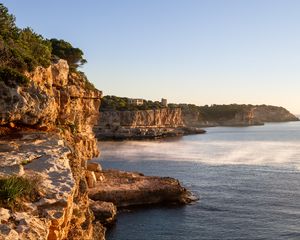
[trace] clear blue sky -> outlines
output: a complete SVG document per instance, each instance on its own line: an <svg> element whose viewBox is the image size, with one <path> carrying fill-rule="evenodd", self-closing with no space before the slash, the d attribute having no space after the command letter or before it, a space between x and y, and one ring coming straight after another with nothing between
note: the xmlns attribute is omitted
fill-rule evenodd
<svg viewBox="0 0 300 240"><path fill-rule="evenodd" d="M152 99L168 98L169 102L184 102L202 105L216 103L247 103L258 104L263 103L283 106L295 113L300 113L300 1L296 0L105 0L68 1L64 0L41 1L37 0L1 0L17 18L17 24L21 27L29 26L49 39L54 37L64 39L83 50L88 63L83 69L91 80L104 94Z"/></svg>

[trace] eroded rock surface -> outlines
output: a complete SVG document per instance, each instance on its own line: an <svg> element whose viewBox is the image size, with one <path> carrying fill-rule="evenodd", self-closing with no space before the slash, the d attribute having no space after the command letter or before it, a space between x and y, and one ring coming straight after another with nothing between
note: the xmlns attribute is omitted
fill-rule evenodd
<svg viewBox="0 0 300 240"><path fill-rule="evenodd" d="M111 202L97 201L90 200L90 206L92 211L93 211L96 221L99 221L101 224L108 225L112 224L116 219L117 209L115 205Z"/></svg>
<svg viewBox="0 0 300 240"><path fill-rule="evenodd" d="M52 239L62 239L66 238L70 229L70 222L73 212L73 203L76 187L70 165L68 156L71 152L58 135L41 132L20 132L20 138L9 140L0 140L1 145L14 146L14 150L9 152L0 152L0 174L5 175L11 175L6 169L22 167L22 172L14 172L14 174L29 177L34 177L39 181L38 186L42 196L40 200L32 203L28 203L26 212L10 213L10 218L14 220L10 227L18 233L20 239L46 239L52 236Z"/></svg>
<svg viewBox="0 0 300 240"><path fill-rule="evenodd" d="M118 207L124 207L142 205L147 205L163 203L170 204L184 204L197 200L191 193L181 186L178 180L167 177L156 177L144 176L143 174L134 172L127 172L116 170L105 170L101 172L104 176L104 180L97 182L95 187L89 189L89 197L95 201L113 202Z"/></svg>
<svg viewBox="0 0 300 240"><path fill-rule="evenodd" d="M111 139L138 139L157 138L179 136L186 134L197 133L205 133L202 129L190 128L184 126L181 109L179 108L161 108L163 109L149 110L125 111L105 111L101 112L98 124L95 126L94 130L97 138L102 140Z"/></svg>
<svg viewBox="0 0 300 240"><path fill-rule="evenodd" d="M92 239L94 234L92 222L94 218L89 208L88 189L85 175L86 171L87 160L96 157L99 153L92 129L98 119L101 94L98 90L92 88L85 77L77 73L70 73L67 62L62 59L47 68L38 67L34 72L26 74L31 80L28 85L20 86L7 86L4 82L0 81L0 175L39 175L42 179L41 183L42 197L38 202L28 203L26 211L12 213L8 221L0 226L0 238L9 239ZM101 231L104 232L104 228L98 227Z"/></svg>

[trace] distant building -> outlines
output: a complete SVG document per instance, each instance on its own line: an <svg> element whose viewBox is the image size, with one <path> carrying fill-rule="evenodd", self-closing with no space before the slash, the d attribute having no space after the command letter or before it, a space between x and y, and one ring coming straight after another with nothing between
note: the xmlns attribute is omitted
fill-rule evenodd
<svg viewBox="0 0 300 240"><path fill-rule="evenodd" d="M167 99L162 98L161 101L161 105L165 107L167 107Z"/></svg>
<svg viewBox="0 0 300 240"><path fill-rule="evenodd" d="M136 106L143 105L144 101L143 99L135 99L129 98L128 101L129 104L134 105L138 105Z"/></svg>

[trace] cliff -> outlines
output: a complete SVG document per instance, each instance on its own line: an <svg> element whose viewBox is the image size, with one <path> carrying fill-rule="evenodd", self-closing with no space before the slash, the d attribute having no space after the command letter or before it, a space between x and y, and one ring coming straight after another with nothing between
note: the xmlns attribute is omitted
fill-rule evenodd
<svg viewBox="0 0 300 240"><path fill-rule="evenodd" d="M217 115L213 116L208 116L199 109L191 109L185 108L182 113L183 119L184 124L188 126L199 127L225 126L242 126L261 125L267 122L277 122L298 121L299 119L284 108L282 107L263 105L259 105L255 106L251 105L240 105L238 110L230 112L225 110L222 114Z"/></svg>
<svg viewBox="0 0 300 240"><path fill-rule="evenodd" d="M298 121L299 119L294 115L284 108L282 107L270 106L262 105L260 106L256 106L252 108L247 112L250 116L249 118L253 120L251 121L258 122L281 122L294 121Z"/></svg>
<svg viewBox="0 0 300 240"><path fill-rule="evenodd" d="M101 111L99 120L98 125L94 128L97 138L102 139L118 139L137 138L135 139L144 138L152 138L168 136L175 136L185 134L186 130L183 123L181 108L160 108L162 109L148 110L126 111Z"/></svg>
<svg viewBox="0 0 300 240"><path fill-rule="evenodd" d="M66 61L60 60L47 68L38 67L32 72L27 72L26 76L30 79L29 83L24 85L16 84L8 84L0 80L0 177L15 175L29 178L36 177L41 180L38 185L39 197L34 201L24 201L23 206L18 212L3 206L0 210L0 239L93 239L93 214L89 211L89 206L86 176L85 177L87 160L99 155L97 144L92 129L98 118L101 94L98 90L92 89L85 77L77 73L69 73L69 67Z"/></svg>

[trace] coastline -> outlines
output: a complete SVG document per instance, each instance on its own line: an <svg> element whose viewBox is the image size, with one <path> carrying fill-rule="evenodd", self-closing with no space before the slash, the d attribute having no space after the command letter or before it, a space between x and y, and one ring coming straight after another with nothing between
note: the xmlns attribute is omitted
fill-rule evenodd
<svg viewBox="0 0 300 240"><path fill-rule="evenodd" d="M164 138L175 137L179 137L187 135L198 134L203 134L207 132L205 130L197 127L181 127L175 128L155 127L122 127L124 128L119 128L115 131L104 131L100 132L99 129L96 133L96 138L100 141L108 141L113 140L117 141L130 140L152 140Z"/></svg>
<svg viewBox="0 0 300 240"><path fill-rule="evenodd" d="M90 207L94 213L95 219L108 228L116 222L118 211L122 209L153 207L158 205L171 206L182 206L199 200L200 199L187 189L183 187L177 179L168 177L145 176L144 174L137 172L131 172L113 169L102 170L101 164L94 162L88 164L89 173L87 174L88 178L87 180L89 188L88 193L90 201Z"/></svg>

